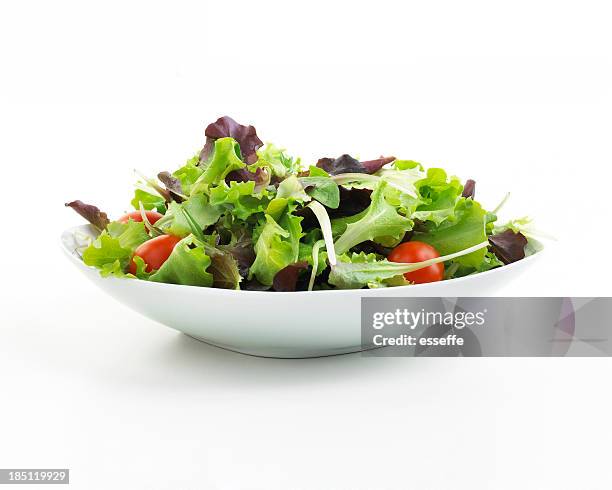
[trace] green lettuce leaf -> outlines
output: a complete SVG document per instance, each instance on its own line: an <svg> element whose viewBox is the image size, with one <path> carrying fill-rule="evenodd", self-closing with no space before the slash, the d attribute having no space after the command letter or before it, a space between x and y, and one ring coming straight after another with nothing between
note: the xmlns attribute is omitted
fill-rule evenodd
<svg viewBox="0 0 612 490"><path fill-rule="evenodd" d="M299 260L300 240L302 236L301 227L301 217L294 216L289 207L278 223L269 215L265 215L265 223L261 226L257 235L254 249L256 257L249 270L249 278L256 277L259 282L267 286L271 286L275 275L282 269Z"/></svg>
<svg viewBox="0 0 612 490"><path fill-rule="evenodd" d="M444 262L466 256L485 249L489 245L487 240L473 246L455 253L417 263L397 263L386 260L373 261L370 256L364 254L345 256L332 268L328 279L328 283L342 289L353 289L371 285L377 287L384 281L397 279L401 275L437 263Z"/></svg>
<svg viewBox="0 0 612 490"><path fill-rule="evenodd" d="M297 175L291 175L281 182L278 187L276 197L282 199L292 200L302 202L307 202L311 200L311 198L304 190L304 188L296 176Z"/></svg>
<svg viewBox="0 0 612 490"><path fill-rule="evenodd" d="M393 162L393 166L398 170L409 170L416 169L422 171L424 170L423 165L420 163L415 161L409 160L396 160Z"/></svg>
<svg viewBox="0 0 612 490"><path fill-rule="evenodd" d="M337 183L330 178L325 176L310 176L298 179L308 195L330 209L337 209L340 202L340 191ZM324 172L322 169L317 169L320 170Z"/></svg>
<svg viewBox="0 0 612 490"><path fill-rule="evenodd" d="M308 176L313 177L330 177L330 174L323 169L322 168L311 165L309 168L308 172Z"/></svg>
<svg viewBox="0 0 612 490"><path fill-rule="evenodd" d="M414 184L419 193L422 204L419 204L412 216L413 219L417 219L421 221L430 221L437 225L454 218L455 208L456 204L462 193L463 187L458 178L454 177L449 178L444 170L439 168L432 168L427 170L427 176Z"/></svg>
<svg viewBox="0 0 612 490"><path fill-rule="evenodd" d="M117 238L113 238L106 232L102 232L100 236L89 245L83 252L83 261L86 265L96 267L103 270L104 275L114 275L118 272L122 272L127 266L131 257L131 250L121 246Z"/></svg>
<svg viewBox="0 0 612 490"><path fill-rule="evenodd" d="M211 266L211 258L206 254L204 246L198 243L192 236L188 236L179 242L163 265L153 274L149 277L149 281L176 284L209 287L213 285L213 275L206 270Z"/></svg>
<svg viewBox="0 0 612 490"><path fill-rule="evenodd" d="M141 244L150 239L150 237L143 222L137 222L130 219L127 223L123 223L116 221L111 223L107 226L108 234L113 238L117 239L121 247L128 249L131 251L135 250Z"/></svg>
<svg viewBox="0 0 612 490"><path fill-rule="evenodd" d="M232 215L242 220L246 220L250 216L264 211L270 202L269 194L265 189L259 193L255 193L255 188L256 184L254 181L240 182L231 181L229 187L225 182L221 182L218 186L210 189L210 204L225 210L229 210Z"/></svg>
<svg viewBox="0 0 612 490"><path fill-rule="evenodd" d="M221 207L209 203L209 198L204 194L195 194L181 204L174 202L170 203L168 210L164 217L157 222L156 226L160 228L166 233L181 237L187 237L192 231L182 210L186 209L202 230L218 221L223 212Z"/></svg>
<svg viewBox="0 0 612 490"><path fill-rule="evenodd" d="M381 180L371 196L372 201L369 207L364 212L362 217L357 221L347 224L346 229L335 243L336 253L340 255L346 252L354 246L365 241L373 239L377 237L389 237L397 239L401 238L407 230L412 229L413 221L399 214L394 206L388 203L385 197L385 191L388 185L384 180Z"/></svg>
<svg viewBox="0 0 612 490"><path fill-rule="evenodd" d="M259 167L269 167L274 175L279 178L282 179L291 174L296 174L300 168L300 159L295 160L285 153L286 149L281 149L270 143L266 143L264 147L257 151L258 161L254 164L248 167L252 171Z"/></svg>
<svg viewBox="0 0 612 490"><path fill-rule="evenodd" d="M451 221L447 221L437 227L430 226L430 231L423 233L415 233L413 240L421 241L430 244L442 255L448 255L470 247L482 242L487 239L486 228L486 212L479 203L470 199L460 198L454 210L455 218ZM477 267L483 262L487 249L480 249L470 254L458 258L456 262L466 266Z"/></svg>
<svg viewBox="0 0 612 490"><path fill-rule="evenodd" d="M111 276L122 277L126 275L124 272L128 265L135 249L150 238L146 231L144 223L130 220L126 223L112 222L107 227L83 252L83 262L87 265L96 267L101 270L101 275L106 276Z"/></svg>
<svg viewBox="0 0 612 490"><path fill-rule="evenodd" d="M166 212L166 208L165 199L159 195L150 193L142 189L136 189L133 198L130 203L134 209L139 210L140 208L139 203L142 202L143 206L146 210L155 210L163 214Z"/></svg>
<svg viewBox="0 0 612 490"><path fill-rule="evenodd" d="M322 235L320 229L313 229L305 235L303 239L299 244L298 262L307 262L312 267L314 267L316 261L317 268L315 275L321 274L327 267L327 257L328 255L326 250L324 250L325 242L321 238ZM316 243L317 245L317 251L316 260L313 251Z"/></svg>
<svg viewBox="0 0 612 490"><path fill-rule="evenodd" d="M237 141L229 137L214 140L214 152L212 157L205 167L203 173L194 184L194 186L191 190L192 194L199 184L213 184L218 183L224 179L230 172L247 167L240 157L240 147Z"/></svg>
<svg viewBox="0 0 612 490"><path fill-rule="evenodd" d="M200 166L198 165L199 161L199 155L196 155L187 161L186 164L175 171L171 174L180 180L184 195L190 195L192 187L205 170Z"/></svg>

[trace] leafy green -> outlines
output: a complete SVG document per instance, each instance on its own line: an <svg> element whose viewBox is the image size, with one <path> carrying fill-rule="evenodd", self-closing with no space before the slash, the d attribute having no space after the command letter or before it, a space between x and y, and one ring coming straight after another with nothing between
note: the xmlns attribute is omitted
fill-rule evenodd
<svg viewBox="0 0 612 490"><path fill-rule="evenodd" d="M368 210L366 207L366 209L357 214L340 218L333 219L331 222L331 227L334 238L339 238L346 230L348 225L359 221L367 214Z"/></svg>
<svg viewBox="0 0 612 490"><path fill-rule="evenodd" d="M394 167L398 170L409 170L416 169L422 171L424 170L423 165L420 163L415 161L409 160L395 160L393 163Z"/></svg>
<svg viewBox="0 0 612 490"><path fill-rule="evenodd" d="M204 171L202 167L198 165L199 160L199 156L196 155L190 159L181 167L171 174L180 180L183 191L186 195L190 195L192 187Z"/></svg>
<svg viewBox="0 0 612 490"><path fill-rule="evenodd" d="M325 245L325 241L321 239L317 240L315 239L320 230L312 230L317 232L317 234L313 234L303 240L299 245L298 262L306 262L315 269L316 276L320 274L327 268L326 259L327 261L327 251L324 249Z"/></svg>
<svg viewBox="0 0 612 490"><path fill-rule="evenodd" d="M159 195L150 193L142 189L137 188L135 191L134 196L131 202L132 207L137 210L140 209L140 203L142 202L144 209L149 210L155 210L163 214L166 212L167 208L166 209L165 199Z"/></svg>
<svg viewBox="0 0 612 490"><path fill-rule="evenodd" d="M257 151L258 161L254 164L248 167L252 172L255 168L268 166L272 171L273 175L282 179L289 175L297 173L300 168L300 159L295 160L290 156L285 153L285 149L279 148L268 142L265 146Z"/></svg>
<svg viewBox="0 0 612 490"><path fill-rule="evenodd" d="M307 202L311 200L311 198L304 190L304 188L296 176L297 175L291 175L281 182L278 187L276 197L282 199L293 200L303 202Z"/></svg>
<svg viewBox="0 0 612 490"><path fill-rule="evenodd" d="M250 216L257 213L263 212L266 208L270 201L268 192L264 190L259 193L255 193L255 188L256 184L254 181L240 182L231 181L229 186L224 182L210 190L210 204L219 208L230 211L232 215L242 220L246 220Z"/></svg>
<svg viewBox="0 0 612 490"><path fill-rule="evenodd" d="M321 168L314 166L310 165L308 172L308 176L311 177L330 177L330 175L326 171Z"/></svg>
<svg viewBox="0 0 612 490"><path fill-rule="evenodd" d="M102 232L102 234L87 247L83 253L83 261L86 265L100 268L104 271L106 276L110 274L114 275L118 272L122 272L127 266L131 257L131 250L127 248L122 247L118 239L112 237L106 232Z"/></svg>
<svg viewBox="0 0 612 490"><path fill-rule="evenodd" d="M213 285L213 275L206 270L211 266L211 259L206 253L203 245L199 244L192 236L188 236L180 241L174 248L167 260L162 265L159 270L150 276L149 280L156 282L209 287Z"/></svg>
<svg viewBox="0 0 612 490"><path fill-rule="evenodd" d="M201 230L216 223L224 211L221 207L209 203L208 197L204 194L197 194L192 196L181 204L174 202L170 203L168 213L155 224L165 232L180 237L186 237L192 232L191 228L182 210L186 209L198 225Z"/></svg>
<svg viewBox="0 0 612 490"><path fill-rule="evenodd" d="M480 250L485 250L489 243L485 241L455 253L417 263L396 263L385 260L377 261L372 260L372 256L363 254L348 256L344 256L331 270L328 283L342 289L351 289L360 288L370 284L376 284L433 264L467 256Z"/></svg>
<svg viewBox="0 0 612 490"><path fill-rule="evenodd" d="M150 239L150 237L143 222L137 222L130 219L127 223L123 223L116 221L111 223L107 226L108 234L113 238L117 239L121 247L128 249L132 251L136 249L141 244Z"/></svg>
<svg viewBox="0 0 612 490"><path fill-rule="evenodd" d="M308 195L330 209L337 209L340 203L340 191L337 183L328 177L322 176L310 176L298 179ZM324 172L321 168L317 170Z"/></svg>
<svg viewBox="0 0 612 490"><path fill-rule="evenodd" d="M195 184L201 183L208 184L212 184L217 183L224 179L230 172L241 169L247 166L241 159L240 154L240 147L237 141L229 137L217 139L214 143L214 151L211 159L206 165L204 169L204 173L199 177Z"/></svg>
<svg viewBox="0 0 612 490"><path fill-rule="evenodd" d="M452 220L454 216L456 204L461 195L463 188L459 180L455 177L448 178L446 173L443 169L437 168L429 168L425 177L415 182L415 186L419 193L421 201L412 217L421 221L431 221L437 225L439 225L448 219Z"/></svg>
<svg viewBox="0 0 612 490"><path fill-rule="evenodd" d="M475 180L469 179L463 182L440 168L425 168L414 160L397 160L392 155L362 162L346 153L336 158L321 158L305 172L301 168L299 158L293 158L283 149L272 144L263 145L254 127L241 124L225 115L205 128L205 148L172 173L161 171L154 180L141 174L131 202L143 221L113 222L96 207L77 200L67 204L97 228L100 235L87 246L80 246L85 264L96 266L104 275L233 289L292 291L296 288L314 290L354 287L381 288L408 284L404 273L425 265L391 263L383 259L400 243L407 240L429 242L443 257L434 262L445 262L445 279L487 271L539 251L538 241L527 237L540 235L525 218L497 225L497 213L508 199L508 194L496 209L487 212L475 199ZM143 259L134 256L135 247L164 232L183 239L159 271L147 272ZM146 217L145 210L154 210L164 215L158 220Z"/></svg>
<svg viewBox="0 0 612 490"><path fill-rule="evenodd" d="M111 275L120 277L125 275L124 273L129 263L135 249L150 238L146 231L143 223L130 220L126 223L112 222L108 226L83 252L83 262L87 265L96 267L100 269L103 276Z"/></svg>
<svg viewBox="0 0 612 490"><path fill-rule="evenodd" d="M487 239L485 226L486 212L479 203L470 199L460 198L454 210L455 218L451 221L447 221L437 227L432 227L427 233L415 233L413 239L430 244L442 255L451 254L466 249ZM456 261L462 265L477 267L483 262L486 253L486 249L479 249L471 254L459 257Z"/></svg>
<svg viewBox="0 0 612 490"><path fill-rule="evenodd" d="M372 201L370 206L366 210L360 219L347 225L345 230L335 244L336 254L343 254L356 245L367 240L371 240L377 237L386 237L401 238L405 232L411 229L413 225L413 221L399 214L394 206L387 203L384 193L388 184L383 180L378 185L371 197Z"/></svg>
<svg viewBox="0 0 612 490"><path fill-rule="evenodd" d="M280 270L293 263L298 261L300 247L299 243L302 235L300 223L302 218L293 215L288 209L278 223L269 215L265 214L265 222L262 226L254 247L256 256L255 260L251 266L248 278L256 277L259 282L268 286L272 285L274 277Z"/></svg>

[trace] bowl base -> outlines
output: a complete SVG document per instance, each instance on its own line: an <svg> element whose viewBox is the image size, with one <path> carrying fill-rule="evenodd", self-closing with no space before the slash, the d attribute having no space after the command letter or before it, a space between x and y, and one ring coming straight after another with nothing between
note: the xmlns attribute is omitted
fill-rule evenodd
<svg viewBox="0 0 612 490"><path fill-rule="evenodd" d="M257 357L279 359L296 359L317 358L356 353L361 352L368 349L361 346L356 346L343 348L312 351L294 349L286 350L274 350L270 348L262 349L251 349L247 348L243 349L235 346L229 346L212 342L206 339L185 333L186 336L208 345L232 352Z"/></svg>

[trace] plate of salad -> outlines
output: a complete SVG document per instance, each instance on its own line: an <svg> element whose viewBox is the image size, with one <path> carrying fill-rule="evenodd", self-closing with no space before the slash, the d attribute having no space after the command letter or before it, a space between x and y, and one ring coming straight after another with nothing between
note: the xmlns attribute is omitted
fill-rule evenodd
<svg viewBox="0 0 612 490"><path fill-rule="evenodd" d="M156 177L139 174L131 202L133 210L113 220L99 207L76 199L66 204L90 223L64 231L62 240L65 252L96 284L119 300L147 316L207 342L241 352L278 357L308 357L360 350L359 301L364 296L452 296L485 295L517 274L542 249L526 217L500 224L496 216L502 204L489 210L476 200L476 182L472 179L463 181L440 168L426 168L420 163L387 155L363 161L346 154L305 163L273 144L264 144L253 126L242 125L225 115L206 127L204 147L175 171L160 171Z"/></svg>

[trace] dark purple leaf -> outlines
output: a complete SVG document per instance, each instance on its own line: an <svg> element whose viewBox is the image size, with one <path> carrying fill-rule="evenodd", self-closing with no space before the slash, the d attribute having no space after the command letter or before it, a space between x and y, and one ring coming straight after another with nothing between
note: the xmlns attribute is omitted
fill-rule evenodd
<svg viewBox="0 0 612 490"><path fill-rule="evenodd" d="M319 159L316 165L317 167L321 168L331 175L335 175L345 173L366 173L365 169L362 166L359 161L347 154L345 154L335 159L329 158L323 158Z"/></svg>
<svg viewBox="0 0 612 490"><path fill-rule="evenodd" d="M357 189L355 188L349 189L339 186L340 196L340 205L335 209L325 207L331 219L350 216L357 214L365 210L371 203L371 195L372 191L368 189ZM320 226L317 218L309 207L297 208L294 214L303 218L301 223L303 231L307 231Z"/></svg>
<svg viewBox="0 0 612 490"><path fill-rule="evenodd" d="M506 231L489 237L489 242L494 253L505 265L523 259L525 256L525 246L528 242L526 237L520 232L516 233L511 230L506 230Z"/></svg>
<svg viewBox="0 0 612 490"><path fill-rule="evenodd" d="M241 288L242 290L255 291L267 291L271 288L270 287L262 284L254 278L252 279L242 283Z"/></svg>
<svg viewBox="0 0 612 490"><path fill-rule="evenodd" d="M270 174L265 169L260 167L255 172L251 172L245 168L233 171L228 174L225 179L226 183L229 185L231 181L240 182L255 181L255 192L258 192L269 184L270 184Z"/></svg>
<svg viewBox="0 0 612 490"><path fill-rule="evenodd" d="M252 241L250 237L245 237L232 245L222 245L218 246L219 249L232 255L236 262L241 276L246 278L250 267L253 263L256 257Z"/></svg>
<svg viewBox="0 0 612 490"><path fill-rule="evenodd" d="M311 230L311 229L320 227L319 221L309 207L302 207L295 210L293 214L304 219L301 222L302 230L305 232Z"/></svg>
<svg viewBox="0 0 612 490"><path fill-rule="evenodd" d="M206 141L205 145L200 155L200 161L206 161L210 156L214 148L214 141L220 138L227 137L233 137L239 144L243 160L247 163L251 164L257 161L256 150L263 146L263 142L259 139L253 126L245 126L238 123L228 116L224 116L208 126L205 131Z"/></svg>
<svg viewBox="0 0 612 490"><path fill-rule="evenodd" d="M359 189L355 188L347 189L342 186L339 186L340 194L340 203L337 209L327 210L331 218L335 218L355 215L365 210L371 203L371 195L372 191L368 189Z"/></svg>
<svg viewBox="0 0 612 490"><path fill-rule="evenodd" d="M76 200L65 204L65 206L70 207L89 222L95 227L100 230L104 230L110 222L107 216L107 214L101 211L96 206L84 203L80 200Z"/></svg>
<svg viewBox="0 0 612 490"><path fill-rule="evenodd" d="M358 253L363 252L367 254L374 253L385 256L388 256L392 249L392 248L385 247L373 241L365 241L353 247L350 251Z"/></svg>
<svg viewBox="0 0 612 490"><path fill-rule="evenodd" d="M362 162L360 162L361 164L368 174L373 174L379 170L385 165L394 161L396 158L392 156L390 157L382 157L382 156L378 159Z"/></svg>
<svg viewBox="0 0 612 490"><path fill-rule="evenodd" d="M475 195L475 188L476 182L472 179L468 179L465 184L464 187L462 194L462 197L474 199Z"/></svg>
<svg viewBox="0 0 612 490"><path fill-rule="evenodd" d="M321 168L331 175L336 175L344 173L363 173L372 174L379 170L386 164L395 160L395 157L382 157L375 160L360 162L346 153L335 159L329 158L320 158L315 166Z"/></svg>
<svg viewBox="0 0 612 490"><path fill-rule="evenodd" d="M182 196L183 192L182 187L180 180L168 172L165 171L158 174L158 179L163 183L171 198L175 201L180 203L184 201L184 199Z"/></svg>
<svg viewBox="0 0 612 490"><path fill-rule="evenodd" d="M307 262L296 262L298 263L291 264L279 271L275 276L273 280L273 289L278 292L292 292L296 290L296 286L299 274L302 270L306 270L309 266Z"/></svg>

